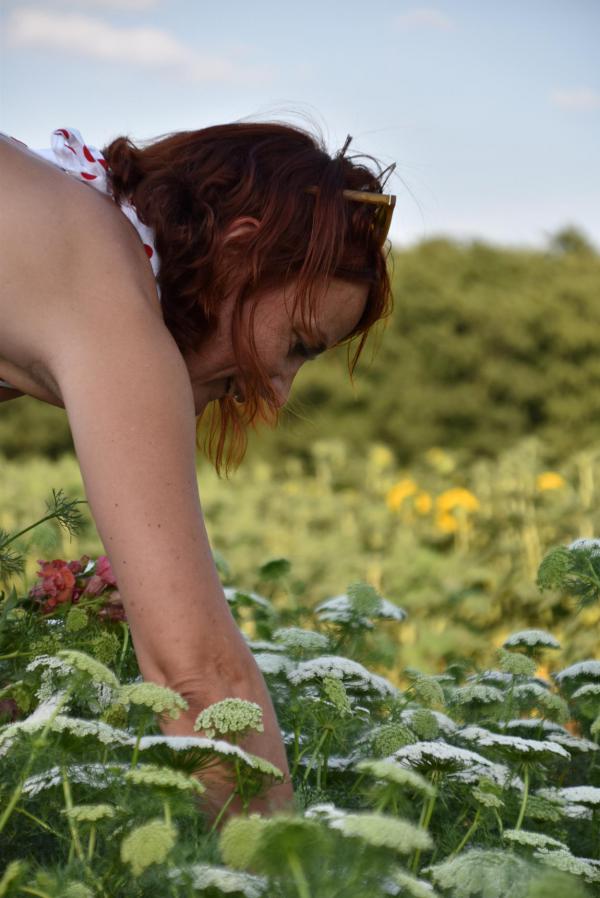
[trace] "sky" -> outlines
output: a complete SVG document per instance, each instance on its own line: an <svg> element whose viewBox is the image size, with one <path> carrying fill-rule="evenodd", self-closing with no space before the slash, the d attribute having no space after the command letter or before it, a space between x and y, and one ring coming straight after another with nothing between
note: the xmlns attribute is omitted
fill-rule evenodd
<svg viewBox="0 0 600 898"><path fill-rule="evenodd" d="M397 163L386 188L398 197L390 237L400 248L443 235L460 241L481 240L501 245L542 248L561 227L576 226L600 249L600 0L447 0L427 5L391 0L368 3L307 0L294 4L271 0L230 0L210 3L173 0L0 0L0 129L34 147L48 147L54 128L76 127L89 145L99 148L121 133L143 142L164 134L242 119L289 121L321 132L331 153L341 148L348 134L352 135L351 152L373 155L384 166Z"/></svg>

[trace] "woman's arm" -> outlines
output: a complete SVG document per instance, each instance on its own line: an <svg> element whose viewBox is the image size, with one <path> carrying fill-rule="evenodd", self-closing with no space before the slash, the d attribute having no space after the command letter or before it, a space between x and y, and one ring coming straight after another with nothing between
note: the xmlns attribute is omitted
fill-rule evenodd
<svg viewBox="0 0 600 898"><path fill-rule="evenodd" d="M100 290L106 302L91 300L84 313L76 311L64 318L60 341L50 341L46 363L59 388L67 413L91 511L119 585L143 678L175 689L189 701L190 711L178 720L161 725L165 733L192 734L195 716L205 706L229 695L258 702L263 707L265 732L240 744L282 768L289 783L272 789L269 796L277 807L292 800L285 752L275 714L264 680L231 614L214 565L202 515L195 471L195 412L190 378L178 348L159 315L143 296L133 298L114 276L104 276ZM211 774L215 801L226 794L219 784L222 770Z"/></svg>

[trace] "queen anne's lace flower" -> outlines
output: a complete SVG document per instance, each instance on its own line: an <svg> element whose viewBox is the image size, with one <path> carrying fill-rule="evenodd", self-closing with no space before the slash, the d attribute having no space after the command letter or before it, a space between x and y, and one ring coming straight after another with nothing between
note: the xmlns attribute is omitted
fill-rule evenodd
<svg viewBox="0 0 600 898"><path fill-rule="evenodd" d="M593 752L598 750L598 745L590 740L582 737L575 737L569 734L559 733L555 733L548 734L548 741L555 742L570 751L589 752Z"/></svg>
<svg viewBox="0 0 600 898"><path fill-rule="evenodd" d="M554 675L555 681L561 685L566 681L571 681L580 678L585 678L600 681L600 661L591 659L575 663Z"/></svg>
<svg viewBox="0 0 600 898"><path fill-rule="evenodd" d="M83 805L76 805L69 808L62 809L61 812L76 822L89 822L94 823L101 819L112 818L116 815L116 807L111 804L85 804Z"/></svg>
<svg viewBox="0 0 600 898"><path fill-rule="evenodd" d="M147 785L162 788L174 788L184 791L193 791L201 793L206 791L204 786L196 779L180 771L167 767L149 764L142 764L126 771L124 775L125 780L137 785Z"/></svg>
<svg viewBox="0 0 600 898"><path fill-rule="evenodd" d="M454 721L444 713L434 710L429 710L429 713L434 716L439 728L445 736L451 736L457 731L458 727ZM408 708L401 711L400 719L410 727L413 716L417 709L412 709Z"/></svg>
<svg viewBox="0 0 600 898"><path fill-rule="evenodd" d="M457 688L454 692L451 699L452 703L460 705L475 704L490 704L502 702L505 696L501 690L493 686L476 683L475 684Z"/></svg>
<svg viewBox="0 0 600 898"><path fill-rule="evenodd" d="M365 625L370 622L369 618L374 618L401 621L407 617L407 611L381 597L379 606L374 606L370 609L364 609L362 614L356 608L348 594L342 594L335 597L330 598L316 606L315 613L320 620L338 623L349 623L358 616L359 623ZM368 615L364 612L368 610Z"/></svg>
<svg viewBox="0 0 600 898"><path fill-rule="evenodd" d="M519 652L512 652L504 649L500 649L500 666L506 672L514 676L534 676L537 666L536 661L528 656Z"/></svg>
<svg viewBox="0 0 600 898"><path fill-rule="evenodd" d="M166 687L150 682L141 682L121 686L117 695L117 701L126 705L132 704L144 706L159 714L167 712L172 719L179 717L180 711L188 710L189 706L187 701L176 692Z"/></svg>
<svg viewBox="0 0 600 898"><path fill-rule="evenodd" d="M528 883L539 871L523 857L501 850L469 849L450 859L426 868L422 872L430 874L437 885L457 898L478 898L483 895L487 898L504 898L508 895L523 898L527 893Z"/></svg>
<svg viewBox="0 0 600 898"><path fill-rule="evenodd" d="M194 724L194 731L204 730L210 739L217 733L222 734L231 734L238 737L251 729L260 732L264 731L262 719L262 708L257 703L235 698L226 698L207 707L198 715Z"/></svg>
<svg viewBox="0 0 600 898"><path fill-rule="evenodd" d="M209 762L219 757L227 760L236 759L244 764L247 768L277 779L283 778L284 774L275 766L266 760L243 750L238 746L223 740L217 740L201 737L173 736L145 736L139 740L139 750L142 751L164 746L176 751L194 751L199 757L203 757ZM128 744L134 744L136 740L131 738Z"/></svg>
<svg viewBox="0 0 600 898"><path fill-rule="evenodd" d="M594 699L600 700L600 682L596 683L591 683L585 684L577 689L571 696L571 700L582 699Z"/></svg>
<svg viewBox="0 0 600 898"><path fill-rule="evenodd" d="M398 689L385 678L372 673L359 663L341 656L330 655L320 657L300 663L296 668L288 674L288 679L294 686L314 680L322 680L326 677L332 677L342 680L348 688L363 692L374 692L383 697L398 695Z"/></svg>
<svg viewBox="0 0 600 898"><path fill-rule="evenodd" d="M533 855L535 859L540 860L549 865L569 874L582 877L589 882L600 882L600 873L588 859L575 856L567 850L558 850L539 848Z"/></svg>
<svg viewBox="0 0 600 898"><path fill-rule="evenodd" d="M329 648L329 639L323 634L317 632L296 627L288 627L277 629L273 635L274 641L283 645L285 650L300 650L314 652L320 652Z"/></svg>
<svg viewBox="0 0 600 898"><path fill-rule="evenodd" d="M367 772L375 778L411 788L429 797L435 795L435 790L429 782L421 775L403 766L396 761L390 759L378 760L365 759L355 764L355 769L360 772Z"/></svg>
<svg viewBox="0 0 600 898"><path fill-rule="evenodd" d="M384 887L387 887L389 894L406 896L412 898L438 898L438 893L434 892L432 885L426 881L418 879L401 869L396 869L391 874L389 880L384 883ZM395 886L395 891L391 890L391 886Z"/></svg>
<svg viewBox="0 0 600 898"><path fill-rule="evenodd" d="M136 828L125 837L121 844L121 860L131 865L133 875L137 877L141 875L147 867L155 863L163 863L174 846L177 835L177 830L173 824L157 819Z"/></svg>
<svg viewBox="0 0 600 898"><path fill-rule="evenodd" d="M261 672L265 675L271 675L276 676L283 673L286 674L293 669L293 662L283 654L278 654L274 652L258 652L254 654L254 659Z"/></svg>
<svg viewBox="0 0 600 898"><path fill-rule="evenodd" d="M507 638L503 644L503 648L513 648L517 647L534 648L543 648L560 649L560 643L549 633L541 629L525 629L512 634Z"/></svg>
<svg viewBox="0 0 600 898"><path fill-rule="evenodd" d="M307 808L304 813L305 817L309 818L323 819L327 820L334 819L338 819L346 816L347 812L342 809L337 808L333 803L318 803Z"/></svg>
<svg viewBox="0 0 600 898"><path fill-rule="evenodd" d="M570 543L568 547L569 550L587 550L593 555L600 555L600 539L594 538L579 538Z"/></svg>
<svg viewBox="0 0 600 898"><path fill-rule="evenodd" d="M119 779L122 772L129 769L129 764L119 764L113 763L109 766L97 763L69 765L67 769L67 777L71 783L81 783L94 788L106 789ZM34 796L43 791L61 784L62 780L62 771L57 765L45 771L31 776L25 780L22 793Z"/></svg>
<svg viewBox="0 0 600 898"><path fill-rule="evenodd" d="M57 655L67 663L70 667L82 672L89 674L93 681L98 683L102 683L113 689L118 689L120 685L118 679L110 669L95 658L85 653L72 649L58 650Z"/></svg>
<svg viewBox="0 0 600 898"><path fill-rule="evenodd" d="M408 854L415 850L426 850L432 847L432 839L427 831L414 825L408 821L378 813L359 812L347 814L343 817L330 819L327 824L333 829L339 830L344 836L359 838L372 846L389 848L404 854Z"/></svg>
<svg viewBox="0 0 600 898"><path fill-rule="evenodd" d="M192 889L202 891L215 889L224 894L239 893L246 898L260 898L265 895L268 883L266 878L242 872L230 870L225 867L201 863L197 863L184 868L176 868L168 872L168 876L181 885L184 878L191 881Z"/></svg>
<svg viewBox="0 0 600 898"><path fill-rule="evenodd" d="M522 718L510 720L506 724L507 730L541 730L545 733L549 733L558 732L568 734L568 731L562 726L555 722L540 718Z"/></svg>
<svg viewBox="0 0 600 898"><path fill-rule="evenodd" d="M272 604L269 600L255 592L246 590L242 590L232 587L224 587L224 593L228 603L234 605L238 603L243 604L254 604L266 610L272 610Z"/></svg>
<svg viewBox="0 0 600 898"><path fill-rule="evenodd" d="M473 751L449 745L443 741L424 742L405 746L394 753L392 759L398 761L402 766L415 767L423 769L454 770L462 768L469 768L476 764L485 767L492 767L491 761Z"/></svg>
<svg viewBox="0 0 600 898"><path fill-rule="evenodd" d="M501 747L514 754L521 756L541 759L553 755L569 760L571 755L561 746L552 742L527 739L520 737L511 736L495 733L478 726L469 726L460 730L459 734L461 738L483 747Z"/></svg>
<svg viewBox="0 0 600 898"><path fill-rule="evenodd" d="M493 763L488 766L483 766L476 764L470 769L459 770L449 774L449 779L455 781L462 782L468 784L479 784L482 777L490 780L496 785L504 789L512 787L522 793L524 786L522 781L507 765Z"/></svg>
<svg viewBox="0 0 600 898"><path fill-rule="evenodd" d="M568 802L572 802L592 806L600 806L600 787L596 787L584 785L582 786L564 787L558 790L559 796Z"/></svg>
<svg viewBox="0 0 600 898"><path fill-rule="evenodd" d="M508 842L515 843L525 846L535 848L551 848L569 850L566 844L554 838L541 833L530 832L523 830L505 829L502 834L503 838Z"/></svg>

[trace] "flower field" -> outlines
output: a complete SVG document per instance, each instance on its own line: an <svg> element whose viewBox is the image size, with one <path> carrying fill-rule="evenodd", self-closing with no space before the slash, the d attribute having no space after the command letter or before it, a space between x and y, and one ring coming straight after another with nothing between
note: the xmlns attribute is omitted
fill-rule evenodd
<svg viewBox="0 0 600 898"><path fill-rule="evenodd" d="M265 465L223 483L201 473L201 493L227 600L267 682L284 736L295 789L295 810L270 817L220 814L212 823L203 809L203 772L220 763L229 768L231 792L245 807L280 776L278 769L243 749L244 736L262 726L259 706L231 698L204 709L196 720L197 737L163 736L158 719L177 716L187 706L181 695L141 680L115 578L94 532L70 460L35 475L58 486L36 518L16 501L26 493L16 465L3 465L1 487L12 491L1 513L0 696L0 897L81 898L127 896L248 896L252 898L360 898L371 896L582 898L600 894L600 660L597 656L600 573L596 490L599 454L583 453L557 470L545 466L542 447L529 442L492 463L461 469L460 460L437 448L410 471L398 470L387 447L375 446L360 459L339 442L315 445L310 471L291 466L279 477Z"/></svg>

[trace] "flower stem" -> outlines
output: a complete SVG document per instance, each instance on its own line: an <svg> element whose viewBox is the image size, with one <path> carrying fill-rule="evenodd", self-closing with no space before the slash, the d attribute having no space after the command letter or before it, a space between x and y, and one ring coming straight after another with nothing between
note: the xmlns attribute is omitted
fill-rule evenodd
<svg viewBox="0 0 600 898"><path fill-rule="evenodd" d="M163 803L164 815L165 823L169 825L171 822L171 810L169 802L165 799Z"/></svg>
<svg viewBox="0 0 600 898"><path fill-rule="evenodd" d="M317 757L320 750L329 734L329 729L325 727L325 729L319 740L308 765L303 778L303 782L306 783L308 777Z"/></svg>
<svg viewBox="0 0 600 898"><path fill-rule="evenodd" d="M472 823L467 832L457 847L448 857L447 860L449 860L458 854L469 840L475 831L479 824L479 820L481 815L481 807L478 807L476 814Z"/></svg>
<svg viewBox="0 0 600 898"><path fill-rule="evenodd" d="M216 829L220 821L229 805L233 800L236 794L236 790L234 788L229 797L222 807L213 824L209 833L209 835L213 833Z"/></svg>
<svg viewBox="0 0 600 898"><path fill-rule="evenodd" d="M424 802L419 823L419 824L423 829L427 830L431 819L437 798L437 789L433 795ZM419 866L419 862L421 854L421 849L416 849L411 868L413 873L417 874ZM431 778L432 785L434 785L436 780L436 772L433 772Z"/></svg>
<svg viewBox="0 0 600 898"><path fill-rule="evenodd" d="M75 852L80 860L85 864L85 860L76 823L72 817L68 815L69 828L71 832L72 843L74 847ZM63 766L62 771L62 782L66 808L71 811L73 805L69 782L66 774L66 770Z"/></svg>
<svg viewBox="0 0 600 898"><path fill-rule="evenodd" d="M311 895L308 883L304 874L301 863L297 856L294 852L288 852L287 858L298 893L299 898L311 898Z"/></svg>
<svg viewBox="0 0 600 898"><path fill-rule="evenodd" d="M23 808L19 807L15 807L15 811L29 818L43 828L47 830L55 836L56 838L63 839L66 837L54 829L45 822Z"/></svg>
<svg viewBox="0 0 600 898"><path fill-rule="evenodd" d="M96 828L95 823L93 823L90 830L88 842L87 854L87 858L88 862L92 860L94 852L95 846L95 840Z"/></svg>
<svg viewBox="0 0 600 898"><path fill-rule="evenodd" d="M529 788L529 766L527 763L524 767L524 793L517 822L515 826L516 831L520 830L524 817L527 804Z"/></svg>

